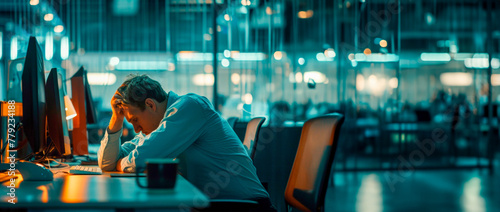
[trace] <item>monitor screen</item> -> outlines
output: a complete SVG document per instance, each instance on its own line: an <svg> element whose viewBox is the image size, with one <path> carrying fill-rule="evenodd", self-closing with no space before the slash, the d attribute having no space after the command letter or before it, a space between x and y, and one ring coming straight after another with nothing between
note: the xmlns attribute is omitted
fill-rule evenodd
<svg viewBox="0 0 500 212"><path fill-rule="evenodd" d="M72 83L73 98L80 98L80 94L83 94L82 99L75 100L80 104L80 101L85 103L82 105L85 107L85 111L79 111L76 113L81 114L85 114L82 112L85 112L86 117L85 118L87 124L92 124L97 123L97 117L90 86L87 76L87 72L82 65L77 72L73 75L71 79Z"/></svg>
<svg viewBox="0 0 500 212"><path fill-rule="evenodd" d="M60 76L57 72L57 68L53 68L50 73L47 79L46 89L47 111L47 119L49 135L50 138L57 150L60 156L67 155L71 155L71 149L69 136L66 118L65 106L64 101L64 96L62 88L62 80Z"/></svg>
<svg viewBox="0 0 500 212"><path fill-rule="evenodd" d="M84 82L85 90L85 99L86 107L87 123L89 124L93 124L97 123L97 118L96 111L94 106L92 94L89 82L88 81L87 75L87 71L83 69L83 65L80 69L84 70L83 73Z"/></svg>
<svg viewBox="0 0 500 212"><path fill-rule="evenodd" d="M88 81L86 76L86 72L83 65L71 78L72 101L76 111L77 115L73 120L72 143L73 141L73 155L88 155L88 143L87 124L96 123L96 112L94 106L92 95Z"/></svg>
<svg viewBox="0 0 500 212"><path fill-rule="evenodd" d="M44 58L40 47L35 38L30 36L28 48L24 65L22 77L22 89L23 111L23 117L22 121L24 130L32 151L35 153L40 152L44 149L45 145L46 110L45 87L44 62L43 58Z"/></svg>

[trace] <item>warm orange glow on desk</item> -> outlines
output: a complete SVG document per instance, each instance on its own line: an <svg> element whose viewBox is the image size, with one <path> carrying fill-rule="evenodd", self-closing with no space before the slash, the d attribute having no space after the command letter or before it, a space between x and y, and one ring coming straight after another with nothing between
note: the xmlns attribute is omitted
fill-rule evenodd
<svg viewBox="0 0 500 212"><path fill-rule="evenodd" d="M48 190L47 186L43 185L42 186L38 186L37 189L42 191L41 200L43 203L47 203L49 198L48 195Z"/></svg>
<svg viewBox="0 0 500 212"><path fill-rule="evenodd" d="M88 190L86 186L91 185L90 180L91 178L76 176L66 176L64 182L62 189L61 197L61 201L65 203L83 203L88 201L88 200L84 198L88 196L87 194Z"/></svg>
<svg viewBox="0 0 500 212"><path fill-rule="evenodd" d="M19 188L20 181L21 183L23 180L22 175L19 173L17 173L13 176L11 177L18 177L16 178L15 179L15 187L16 189ZM10 181L5 181L3 184L3 186L8 186L10 185Z"/></svg>

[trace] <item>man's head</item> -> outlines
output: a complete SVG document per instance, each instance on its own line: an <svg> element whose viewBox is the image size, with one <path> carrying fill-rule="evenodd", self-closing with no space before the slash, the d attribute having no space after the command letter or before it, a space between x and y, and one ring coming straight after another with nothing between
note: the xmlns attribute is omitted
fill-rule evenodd
<svg viewBox="0 0 500 212"><path fill-rule="evenodd" d="M119 87L117 91L120 97L119 99L123 102L122 106L125 117L129 123L131 123L134 127L134 131L137 133L141 131L147 135L156 129L163 117L167 104L167 94L158 82L150 78L146 75L129 75L127 80Z"/></svg>

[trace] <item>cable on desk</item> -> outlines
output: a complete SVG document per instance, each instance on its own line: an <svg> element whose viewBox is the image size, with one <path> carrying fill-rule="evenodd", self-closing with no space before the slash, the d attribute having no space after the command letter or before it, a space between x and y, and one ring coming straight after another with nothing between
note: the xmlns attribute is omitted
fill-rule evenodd
<svg viewBox="0 0 500 212"><path fill-rule="evenodd" d="M62 163L56 160L47 158L46 159L48 163L48 168L52 171L54 175L59 173L61 172L65 173L69 173L69 170L65 168L69 168L70 166L70 165ZM53 161L58 164L56 167L51 167L50 164L51 161ZM57 171L55 170L52 169L57 169Z"/></svg>
<svg viewBox="0 0 500 212"><path fill-rule="evenodd" d="M51 169L52 167L50 166L50 162L53 161L58 164L53 168L61 168L70 167L70 165L62 163L56 160L48 158L46 158L46 160L48 163L48 168ZM60 167L61 166L63 167Z"/></svg>

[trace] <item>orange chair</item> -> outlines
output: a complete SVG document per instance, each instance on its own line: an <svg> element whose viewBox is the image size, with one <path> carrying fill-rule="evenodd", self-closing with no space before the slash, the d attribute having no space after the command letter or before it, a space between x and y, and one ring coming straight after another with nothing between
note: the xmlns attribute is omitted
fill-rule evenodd
<svg viewBox="0 0 500 212"><path fill-rule="evenodd" d="M285 200L288 205L303 211L324 211L324 203L329 176L337 147L340 129L344 119L343 115L339 114L332 114L311 119L306 122L303 127L298 149L296 155L285 192Z"/></svg>
<svg viewBox="0 0 500 212"><path fill-rule="evenodd" d="M256 117L249 121L248 125L247 126L245 136L243 141L243 145L247 148L250 158L253 160L256 151L258 140L260 129L262 125L266 119L265 117Z"/></svg>

